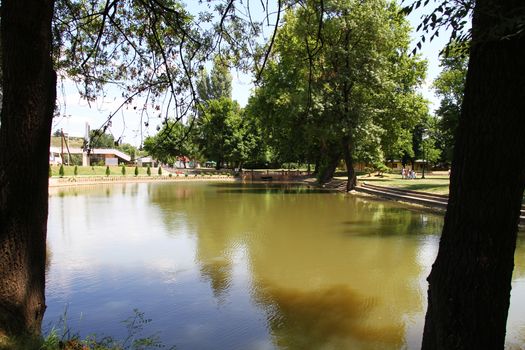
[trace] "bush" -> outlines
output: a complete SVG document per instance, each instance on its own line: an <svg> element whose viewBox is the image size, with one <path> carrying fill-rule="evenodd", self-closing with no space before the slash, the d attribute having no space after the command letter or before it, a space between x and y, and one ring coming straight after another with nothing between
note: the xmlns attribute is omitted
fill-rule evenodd
<svg viewBox="0 0 525 350"><path fill-rule="evenodd" d="M121 172L124 177L126 174L126 168L124 164L123 164L121 168Z"/></svg>
<svg viewBox="0 0 525 350"><path fill-rule="evenodd" d="M172 177L172 173L169 173L169 177L171 178Z"/></svg>
<svg viewBox="0 0 525 350"><path fill-rule="evenodd" d="M63 164L61 164L59 170L59 176L62 177L64 176L64 172L65 173Z"/></svg>
<svg viewBox="0 0 525 350"><path fill-rule="evenodd" d="M134 175L137 176L138 176L139 173L138 166L136 166L134 171Z"/></svg>
<svg viewBox="0 0 525 350"><path fill-rule="evenodd" d="M105 176L109 176L111 172L110 173L110 169L108 165L106 168L105 174L107 175Z"/></svg>
<svg viewBox="0 0 525 350"><path fill-rule="evenodd" d="M74 176L77 176L78 174L78 167L79 166L75 165L74 170Z"/></svg>
<svg viewBox="0 0 525 350"><path fill-rule="evenodd" d="M160 165L158 169L158 174L159 176L162 175L162 168Z"/></svg>
<svg viewBox="0 0 525 350"><path fill-rule="evenodd" d="M148 176L151 176L151 169L149 165L147 167L147 171L146 171Z"/></svg>

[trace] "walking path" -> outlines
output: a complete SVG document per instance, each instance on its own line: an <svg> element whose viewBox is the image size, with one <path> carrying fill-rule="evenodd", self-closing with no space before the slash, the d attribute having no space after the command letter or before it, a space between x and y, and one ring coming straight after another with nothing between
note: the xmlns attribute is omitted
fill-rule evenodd
<svg viewBox="0 0 525 350"><path fill-rule="evenodd" d="M356 191L375 195L401 201L422 205L433 208L442 209L446 209L448 200L448 196L418 191L405 190L368 184L363 181L356 189Z"/></svg>

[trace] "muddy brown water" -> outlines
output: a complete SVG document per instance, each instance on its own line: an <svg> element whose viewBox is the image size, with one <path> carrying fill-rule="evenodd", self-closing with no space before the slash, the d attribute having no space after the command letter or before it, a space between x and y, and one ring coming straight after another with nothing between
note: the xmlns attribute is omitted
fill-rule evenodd
<svg viewBox="0 0 525 350"><path fill-rule="evenodd" d="M182 349L419 349L426 303L426 277L436 254L443 217L389 201L312 189L295 185L218 183L131 183L56 189L51 192L48 240L49 262L47 269L47 310L43 329L61 328L59 320L65 313L68 328L84 337L92 333L124 339L129 335L123 320L129 319L137 308L151 322L144 322L140 336L156 335L165 345L175 345ZM507 330L507 349L519 348L525 344L525 239L521 232L518 242L510 312Z"/></svg>

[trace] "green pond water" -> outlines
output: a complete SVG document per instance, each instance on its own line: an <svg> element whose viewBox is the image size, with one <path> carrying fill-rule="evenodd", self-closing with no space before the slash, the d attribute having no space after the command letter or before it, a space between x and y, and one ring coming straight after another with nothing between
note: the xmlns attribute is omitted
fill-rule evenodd
<svg viewBox="0 0 525 350"><path fill-rule="evenodd" d="M133 315L136 308L152 321L145 325L143 335L155 334L167 345L175 345L182 349L419 349L426 303L426 278L436 254L443 218L439 214L369 197L333 193L289 185L179 182L101 185L54 190L50 193L46 298L48 306L44 322L47 332L66 313L68 327L83 336L93 333L124 339L128 334L122 321ZM525 345L525 236L520 232L516 254L516 263L507 333L507 349L520 349Z"/></svg>

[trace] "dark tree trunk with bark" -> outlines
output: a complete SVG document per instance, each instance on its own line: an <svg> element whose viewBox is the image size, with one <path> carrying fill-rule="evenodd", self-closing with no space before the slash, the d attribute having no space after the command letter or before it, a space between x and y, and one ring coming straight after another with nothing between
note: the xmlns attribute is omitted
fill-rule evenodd
<svg viewBox="0 0 525 350"><path fill-rule="evenodd" d="M344 137L342 142L343 148L343 154L345 162L347 169L347 182L346 191L348 192L354 190L356 185L356 176L354 168L353 159L351 150L352 144L349 136Z"/></svg>
<svg viewBox="0 0 525 350"><path fill-rule="evenodd" d="M477 0L473 21L473 40L451 176L450 196L437 258L429 278L428 303L422 349L503 349L509 303L518 221L525 181L525 38L523 34L500 39L508 33L509 22L503 23L502 19L518 21L519 16L524 16L523 0L490 1Z"/></svg>
<svg viewBox="0 0 525 350"><path fill-rule="evenodd" d="M321 151L319 163L317 171L318 180L320 184L324 184L332 180L333 177L338 164L341 158L341 148L339 144L333 143L334 144L329 144L322 149Z"/></svg>
<svg viewBox="0 0 525 350"><path fill-rule="evenodd" d="M27 334L32 335L40 334L41 321L45 310L44 290L45 280L45 251L48 207L48 163L51 126L56 94L56 76L53 70L51 54L51 23L54 0L1 0L1 39L3 82L3 99L0 132L0 335L15 336Z"/></svg>
<svg viewBox="0 0 525 350"><path fill-rule="evenodd" d="M312 174L313 176L317 176L318 172L319 174L320 161L320 157L317 157L314 164L314 172Z"/></svg>

